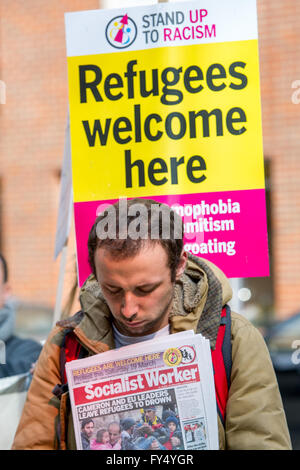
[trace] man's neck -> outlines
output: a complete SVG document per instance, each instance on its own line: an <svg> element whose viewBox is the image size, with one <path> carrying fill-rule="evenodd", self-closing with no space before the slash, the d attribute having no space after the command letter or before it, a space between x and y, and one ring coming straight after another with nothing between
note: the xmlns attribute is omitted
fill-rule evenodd
<svg viewBox="0 0 300 470"><path fill-rule="evenodd" d="M123 347L121 346L126 346L153 339L154 337L165 336L169 335L169 325L167 325L156 332L153 333L148 335L142 336L132 337L134 336L128 336L121 334L114 324L113 325L113 330L116 348Z"/></svg>

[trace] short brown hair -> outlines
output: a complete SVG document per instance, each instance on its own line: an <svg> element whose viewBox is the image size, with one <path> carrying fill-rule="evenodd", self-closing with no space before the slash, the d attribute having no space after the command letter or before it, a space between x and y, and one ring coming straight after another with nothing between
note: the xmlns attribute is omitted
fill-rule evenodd
<svg viewBox="0 0 300 470"><path fill-rule="evenodd" d="M97 227L99 223L103 222L105 217L107 217L107 211L105 211L97 217L89 233L88 243L89 263L93 273L96 277L95 263L94 258L96 250L101 247L106 248L112 256L118 259L123 259L133 257L139 253L141 249L147 242L158 243L164 248L168 257L168 265L171 271L171 278L172 282L175 280L176 272L180 259L183 247L183 223L181 217L168 206L149 199L135 198L127 201L128 209L136 204L142 204L147 211L147 233L142 236L135 239L128 236L124 237L120 236L122 229L119 224L120 204L118 200L113 206L116 216L115 237L98 238ZM157 236L155 239L151 238L151 230L153 227L151 216L153 218L154 208L158 215L156 227L157 231ZM131 216L127 211L126 216L126 226L127 232L131 223L138 220L137 214ZM178 238L175 227L180 227L180 235ZM167 222L162 213L169 216ZM168 234L167 238L165 235L166 231Z"/></svg>

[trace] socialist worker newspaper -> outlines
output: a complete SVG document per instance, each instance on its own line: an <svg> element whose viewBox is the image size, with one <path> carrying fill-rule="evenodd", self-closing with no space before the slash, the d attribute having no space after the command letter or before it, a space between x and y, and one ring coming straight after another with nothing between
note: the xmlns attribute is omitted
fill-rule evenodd
<svg viewBox="0 0 300 470"><path fill-rule="evenodd" d="M209 340L198 334L189 331L135 344L67 363L66 367L73 417L77 449L104 450L212 450L218 449L218 438L217 415L213 372ZM91 431L87 434L84 426L89 423Z"/></svg>

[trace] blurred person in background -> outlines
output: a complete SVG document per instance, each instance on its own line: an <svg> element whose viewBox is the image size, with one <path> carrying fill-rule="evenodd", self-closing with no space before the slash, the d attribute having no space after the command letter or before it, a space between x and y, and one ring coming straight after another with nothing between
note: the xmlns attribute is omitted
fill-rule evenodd
<svg viewBox="0 0 300 470"><path fill-rule="evenodd" d="M14 334L15 324L15 308L11 298L11 290L8 281L8 268L7 263L3 255L0 253L0 338L1 344L5 351L5 361L0 361L6 363L0 363L0 378L16 375L28 372L32 369L33 364L37 361L42 348L41 344L31 339L26 339L20 338Z"/></svg>

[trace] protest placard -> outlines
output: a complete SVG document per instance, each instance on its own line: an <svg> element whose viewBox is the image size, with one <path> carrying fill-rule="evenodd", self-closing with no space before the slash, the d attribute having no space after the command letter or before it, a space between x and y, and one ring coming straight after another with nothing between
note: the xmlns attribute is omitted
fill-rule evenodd
<svg viewBox="0 0 300 470"><path fill-rule="evenodd" d="M243 2L214 0L201 2L162 4L140 7L70 13L66 14L66 37L67 43L74 211L80 285L90 273L87 252L88 234L97 214L108 204L120 198L147 197L172 206L184 218L185 238L185 249L218 265L228 277L264 276L269 274L259 80L259 71L256 4L255 0L247 0Z"/></svg>

